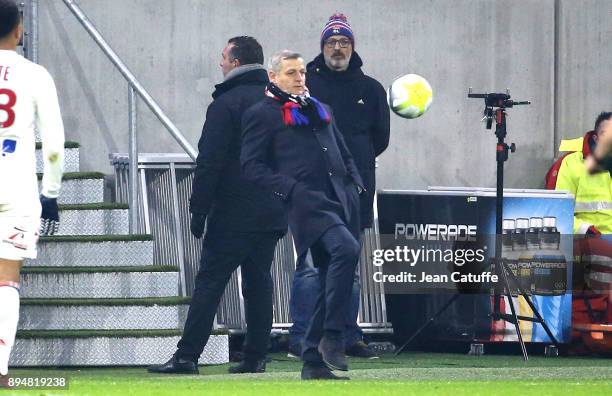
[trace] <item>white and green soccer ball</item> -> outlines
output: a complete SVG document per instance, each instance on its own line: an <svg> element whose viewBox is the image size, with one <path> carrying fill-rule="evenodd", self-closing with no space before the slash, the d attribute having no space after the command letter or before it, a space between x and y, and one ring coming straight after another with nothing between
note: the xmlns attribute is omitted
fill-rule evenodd
<svg viewBox="0 0 612 396"><path fill-rule="evenodd" d="M433 97L433 92L431 87L427 80L421 76L416 74L407 74L396 79L391 85L387 91L387 99L390 109L399 116L405 118L414 119L424 114L432 103Z"/></svg>

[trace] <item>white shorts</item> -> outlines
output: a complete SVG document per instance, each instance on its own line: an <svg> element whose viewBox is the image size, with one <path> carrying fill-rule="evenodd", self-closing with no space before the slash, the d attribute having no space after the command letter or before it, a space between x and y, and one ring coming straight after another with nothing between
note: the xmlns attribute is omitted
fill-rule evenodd
<svg viewBox="0 0 612 396"><path fill-rule="evenodd" d="M8 204L0 204L0 259L4 259L18 261L28 258L34 259L38 256L36 247L39 236L40 220L40 206L32 205L27 209L21 208L17 208Z"/></svg>

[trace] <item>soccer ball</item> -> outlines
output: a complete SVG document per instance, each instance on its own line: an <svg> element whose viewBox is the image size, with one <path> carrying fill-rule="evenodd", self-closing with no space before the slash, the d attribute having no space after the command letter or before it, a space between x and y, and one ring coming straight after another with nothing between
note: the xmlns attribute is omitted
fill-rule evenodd
<svg viewBox="0 0 612 396"><path fill-rule="evenodd" d="M387 99L389 106L394 113L401 117L412 119L416 118L424 114L432 103L433 95L432 88L426 79L419 75L415 74L407 74L396 79L391 85L387 91Z"/></svg>

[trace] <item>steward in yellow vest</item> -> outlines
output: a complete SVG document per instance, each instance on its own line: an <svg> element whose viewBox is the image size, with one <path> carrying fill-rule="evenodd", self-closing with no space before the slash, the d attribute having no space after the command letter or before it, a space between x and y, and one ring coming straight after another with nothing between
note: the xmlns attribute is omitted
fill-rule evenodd
<svg viewBox="0 0 612 396"><path fill-rule="evenodd" d="M591 234L612 234L612 179L609 171L603 171L590 175L587 171L585 164L585 159L595 149L600 123L612 117L612 113L602 113L602 115L608 115L607 119L598 120L595 131L587 132L583 138L562 141L559 151L574 151L563 158L557 171L555 189L568 191L574 195L576 200L574 212L574 223L573 232L580 235Z"/></svg>

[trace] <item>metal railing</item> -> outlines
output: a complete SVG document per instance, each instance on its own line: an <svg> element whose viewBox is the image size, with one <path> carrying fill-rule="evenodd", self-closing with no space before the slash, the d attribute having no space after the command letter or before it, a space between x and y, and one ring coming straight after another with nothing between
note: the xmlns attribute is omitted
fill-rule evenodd
<svg viewBox="0 0 612 396"><path fill-rule="evenodd" d="M18 4L22 13L24 29L21 48L23 52L23 56L35 63L38 63L38 0L24 0Z"/></svg>
<svg viewBox="0 0 612 396"><path fill-rule="evenodd" d="M129 141L129 180L130 233L135 233L138 221L138 175L138 150L137 127L137 96L141 98L162 124L194 162L198 154L195 150L148 92L146 90L105 40L74 0L62 0L72 13L125 79L128 83ZM33 19L32 26L33 55L37 53L37 19ZM37 10L37 0L31 0L31 10ZM32 19L37 17L37 12L32 12Z"/></svg>
<svg viewBox="0 0 612 396"><path fill-rule="evenodd" d="M183 295L191 295L195 284L195 278L199 268L202 241L193 237L189 230L188 200L191 195L194 163L186 154L144 154L140 153L138 162L139 198L139 216L138 231L153 235L154 243L154 264L175 265L181 269L181 291ZM359 321L360 325L365 332L390 332L390 326L387 321L383 284L372 281L374 268L371 261L373 250L381 247L378 236L377 213L375 206L374 228L366 230L363 236L363 247L360 260L361 287ZM289 300L295 267L295 253L292 238L290 234L280 240L277 246L271 269L274 285L273 310L273 325L276 332L288 329L291 325L291 317L289 311ZM235 331L244 331L246 327L244 316L244 302L241 292L241 273L239 267L232 276L226 289L217 313L217 320L220 325ZM109 156L115 171L115 183L116 201L125 203L129 196L128 187L129 177L128 154L114 154Z"/></svg>

